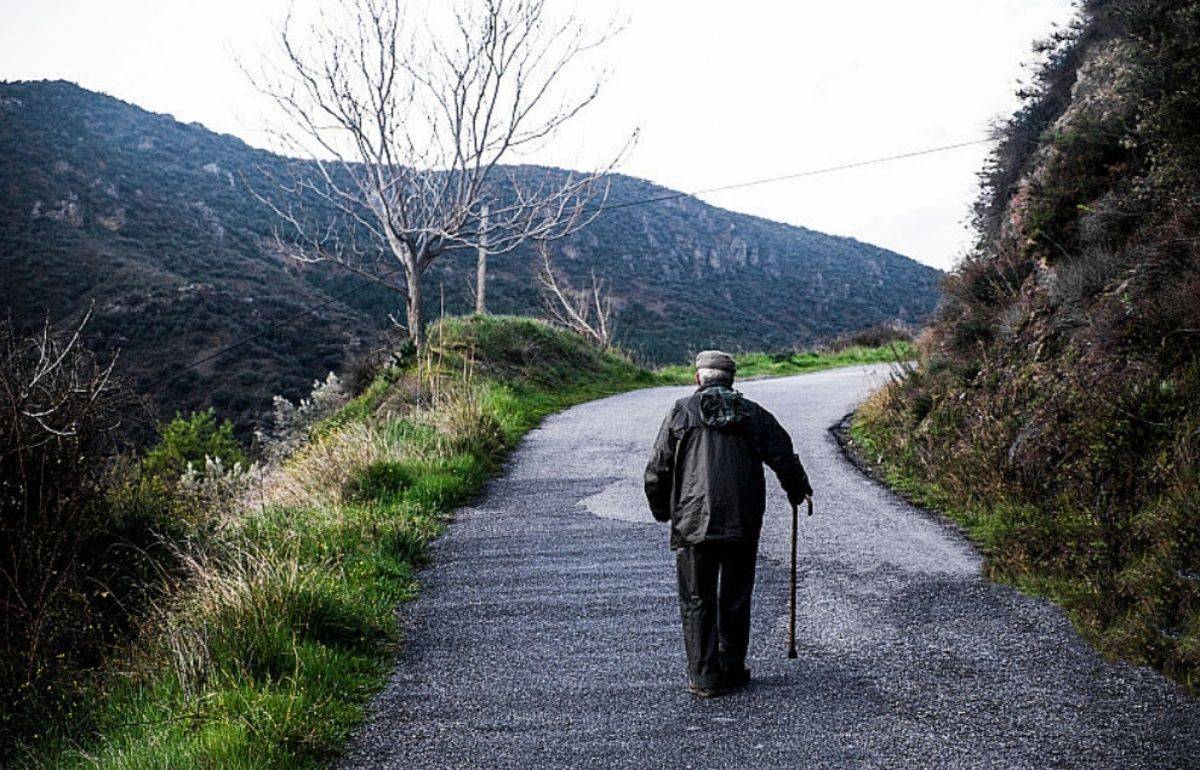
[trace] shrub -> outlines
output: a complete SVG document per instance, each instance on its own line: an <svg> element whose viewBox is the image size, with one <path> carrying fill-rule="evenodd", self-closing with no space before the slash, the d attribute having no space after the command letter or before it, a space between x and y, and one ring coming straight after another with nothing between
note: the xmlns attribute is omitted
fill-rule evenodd
<svg viewBox="0 0 1200 770"><path fill-rule="evenodd" d="M892 324L879 324L860 331L838 337L829 344L829 348L834 351L839 351L854 347L876 348L900 342L912 342L913 338L911 330L903 326Z"/></svg>
<svg viewBox="0 0 1200 770"><path fill-rule="evenodd" d="M133 406L127 390L112 375L111 368L82 346L81 335L85 321L71 332L58 332L47 324L39 335L20 336L7 321L0 321L0 606L5 621L0 625L0 696L6 704L0 715L0 746L7 746L5 736L23 720L37 720L38 714L26 696L47 690L46 682L73 667L94 662L113 625L123 618L121 598L111 592L129 566L130 553L120 551L122 528L133 528L132 522L118 520L108 500L108 480L102 469L118 448L115 437L120 415Z"/></svg>
<svg viewBox="0 0 1200 770"><path fill-rule="evenodd" d="M228 468L246 464L246 458L240 445L234 435L234 427L230 421L218 422L214 410L210 408L185 417L179 414L168 424L160 428L160 437L156 446L145 455L142 468L148 477L172 481L179 480L191 467L194 473L203 475L206 469L213 467L209 461L216 461L216 468Z"/></svg>
<svg viewBox="0 0 1200 770"><path fill-rule="evenodd" d="M265 454L272 459L279 459L288 455L309 438L312 430L322 421L334 415L349 399L349 392L340 378L331 371L324 381L315 381L309 397L294 404L282 396L275 396L272 429L257 432L258 439L262 442Z"/></svg>
<svg viewBox="0 0 1200 770"><path fill-rule="evenodd" d="M161 497L165 503L165 507L175 511L177 516L194 530L198 527L215 523L225 514L234 514L241 499L259 477L259 466L255 464L247 467L237 462L229 468L218 458L206 456L203 465L198 467L190 463L176 484ZM153 489L154 479L147 479L142 482Z"/></svg>

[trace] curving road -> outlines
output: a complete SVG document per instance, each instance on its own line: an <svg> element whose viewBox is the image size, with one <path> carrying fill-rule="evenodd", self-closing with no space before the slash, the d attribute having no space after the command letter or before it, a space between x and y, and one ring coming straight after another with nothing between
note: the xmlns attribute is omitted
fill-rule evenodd
<svg viewBox="0 0 1200 770"><path fill-rule="evenodd" d="M491 482L476 505L463 510L434 548L420 598L405 607L407 652L343 764L357 768L490 767L1200 767L1200 704L1152 670L1105 662L1078 637L1057 607L982 580L979 555L953 531L896 498L845 462L828 430L884 375L881 368L851 368L795 377L742 383L739 388L774 412L793 436L816 489L818 516L802 522L797 662L784 658L788 507L774 483L763 537L750 662L756 680L746 691L704 702L686 693L672 558L664 526L651 523L641 493L641 471L662 416L688 388L661 388L630 393L583 405L550 418L523 442L502 478Z"/></svg>

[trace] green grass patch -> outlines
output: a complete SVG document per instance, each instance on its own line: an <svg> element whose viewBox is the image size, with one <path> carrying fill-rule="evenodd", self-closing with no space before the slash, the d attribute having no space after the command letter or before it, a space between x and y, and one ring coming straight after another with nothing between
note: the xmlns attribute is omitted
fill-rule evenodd
<svg viewBox="0 0 1200 770"><path fill-rule="evenodd" d="M401 502L388 505L355 505L329 509L267 508L244 523L244 529L230 542L236 553L218 555L192 593L132 659L126 672L112 671L88 695L95 705L85 719L89 729L81 735L79 723L59 726L44 737L25 762L31 767L182 768L318 767L332 759L362 716L364 703L388 670L396 644L395 606L416 593L414 566L441 525L432 510Z"/></svg>
<svg viewBox="0 0 1200 770"><path fill-rule="evenodd" d="M840 367L881 363L897 363L915 358L915 348L910 342L899 341L891 345L872 347L855 346L833 351L816 351L773 353L742 353L735 356L738 366L737 379L764 377L786 376ZM686 384L692 381L694 369L691 365L674 365L661 368L656 372L664 379L675 384Z"/></svg>

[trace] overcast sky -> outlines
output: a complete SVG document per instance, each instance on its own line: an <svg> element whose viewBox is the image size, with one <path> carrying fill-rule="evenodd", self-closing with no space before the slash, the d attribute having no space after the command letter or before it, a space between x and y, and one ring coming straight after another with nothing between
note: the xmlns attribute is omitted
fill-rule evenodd
<svg viewBox="0 0 1200 770"><path fill-rule="evenodd" d="M1017 84L1026 78L1032 43L1072 17L1071 0L843 0L837 3L772 0L548 0L551 13L575 13L601 27L614 17L628 20L627 28L601 51L595 64L611 70L603 94L581 121L566 126L561 141L528 160L578 167L592 165L611 152L632 129L640 128L640 141L620 170L672 188L689 191L981 138L990 122L1014 109ZM265 107L234 59L253 60L270 47L287 0L0 0L0 79L62 79L265 146ZM883 245L939 268L949 268L971 240L965 225L986 147L974 147L885 165L701 196L716 205Z"/></svg>

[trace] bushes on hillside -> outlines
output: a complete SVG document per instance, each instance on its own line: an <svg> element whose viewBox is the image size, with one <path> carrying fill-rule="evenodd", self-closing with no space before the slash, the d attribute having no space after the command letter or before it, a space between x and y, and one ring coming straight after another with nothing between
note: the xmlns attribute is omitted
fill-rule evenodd
<svg viewBox="0 0 1200 770"><path fill-rule="evenodd" d="M22 336L8 322L0 322L0 507L0 696L7 704L0 712L0 761L23 740L76 708L93 671L151 616L155 604L183 579L180 544L211 530L218 515L247 488L251 470L228 422L219 423L210 409L187 418L180 416L161 428L160 442L139 463L120 440L123 418L137 409L131 390L112 375L113 361L103 361L83 345L83 325L63 332L47 325L39 334Z"/></svg>
<svg viewBox="0 0 1200 770"><path fill-rule="evenodd" d="M1081 628L1109 653L1160 666L1194 688L1200 688L1200 339L1200 132L1188 83L1200 83L1200 1L1144 3L1131 0L1086 2L1081 22L1055 41L1025 106L1003 129L978 208L979 246L945 281L946 296L936 321L921 339L922 365L907 378L884 389L860 413L856 432L901 483L923 500L953 512L986 547L991 574L1062 601Z"/></svg>
<svg viewBox="0 0 1200 770"><path fill-rule="evenodd" d="M80 328L62 332L47 326L38 335L20 336L8 322L0 322L0 543L0 697L7 705L0 713L0 737L14 727L12 722L38 715L27 707L30 694L43 690L63 671L92 664L118 615L128 556L121 547L139 526L109 503L106 465L115 455L120 416L133 405L128 391L112 375L112 362L103 362L83 347Z"/></svg>
<svg viewBox="0 0 1200 770"><path fill-rule="evenodd" d="M143 469L148 476L175 481L191 469L194 474L204 475L205 469L246 465L246 458L241 446L233 434L233 426L230 421L218 422L214 410L210 408L185 418L179 414L165 426L160 427L158 443L144 456Z"/></svg>
<svg viewBox="0 0 1200 770"><path fill-rule="evenodd" d="M898 343L911 343L913 339L913 333L909 328L895 324L880 324L855 332L839 336L828 344L829 349L836 352L856 347L867 348L879 348Z"/></svg>
<svg viewBox="0 0 1200 770"><path fill-rule="evenodd" d="M293 403L284 397L276 395L273 400L274 407L272 424L269 429L258 431L257 437L266 456L277 460L288 455L306 441L314 427L337 412L348 401L350 394L340 378L331 371L324 381L314 381L310 396Z"/></svg>

